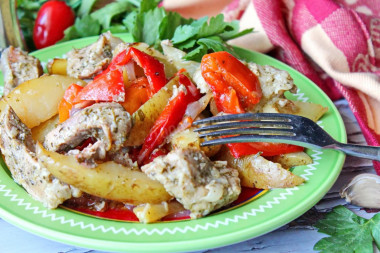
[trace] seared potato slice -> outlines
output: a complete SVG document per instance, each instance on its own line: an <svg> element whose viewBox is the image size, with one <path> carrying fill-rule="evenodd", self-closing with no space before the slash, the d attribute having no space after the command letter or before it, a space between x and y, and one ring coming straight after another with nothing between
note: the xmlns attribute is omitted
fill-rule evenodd
<svg viewBox="0 0 380 253"><path fill-rule="evenodd" d="M169 207L167 202L162 202L164 203L156 204L144 204L136 206L133 210L133 211L138 218L140 222L147 223L149 223L157 221L166 216L169 214Z"/></svg>
<svg viewBox="0 0 380 253"><path fill-rule="evenodd" d="M200 147L201 141L201 140L198 133L193 131L194 129L195 128L190 128L183 131L177 132L172 135L170 141L171 146L175 149L179 149L194 148L200 150L201 150L207 155L205 156L211 157L215 155L220 150L221 146L222 145L208 146Z"/></svg>
<svg viewBox="0 0 380 253"><path fill-rule="evenodd" d="M48 67L47 65L48 72L49 74L66 75L67 75L67 59L54 58L53 61L49 62Z"/></svg>
<svg viewBox="0 0 380 253"><path fill-rule="evenodd" d="M231 155L229 151L223 149L223 160L226 160L229 166L238 170L242 186L262 189L283 188L293 187L302 184L304 181L304 179L296 175L285 169L278 163L274 163L258 155L251 155L245 156L241 158L235 158Z"/></svg>
<svg viewBox="0 0 380 253"><path fill-rule="evenodd" d="M56 178L85 192L92 195L108 199L134 204L151 203L155 204L173 199L166 191L162 184L157 181L151 179L141 171L137 169L122 166L111 161L100 164L94 168L86 167L78 163L74 156L68 156L64 155L44 149L40 143L37 144L36 152L39 159L44 165Z"/></svg>
<svg viewBox="0 0 380 253"><path fill-rule="evenodd" d="M312 159L309 155L304 152L293 152L295 153L291 153L274 156L270 158L271 161L277 163L281 164L283 168L288 169L295 166L307 165L313 163Z"/></svg>
<svg viewBox="0 0 380 253"><path fill-rule="evenodd" d="M266 113L280 113L291 114L305 117L310 119L316 122L327 112L328 108L318 104L307 102L298 101L294 101L283 98L278 98L268 103L263 107L262 111Z"/></svg>
<svg viewBox="0 0 380 253"><path fill-rule="evenodd" d="M81 85L85 85L85 82L79 79L67 76L55 75L45 75L38 78L27 81L21 84L3 99L11 106L21 120L28 128L32 128L49 119L58 113L58 106L63 96L66 89L73 83L77 83Z"/></svg>

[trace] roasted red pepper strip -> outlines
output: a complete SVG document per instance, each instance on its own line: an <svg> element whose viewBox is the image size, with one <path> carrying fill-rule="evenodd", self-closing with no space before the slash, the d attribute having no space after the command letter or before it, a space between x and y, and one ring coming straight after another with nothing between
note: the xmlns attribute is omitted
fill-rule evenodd
<svg viewBox="0 0 380 253"><path fill-rule="evenodd" d="M202 58L201 67L202 75L211 88L218 110L227 113L244 113L260 101L262 94L260 84L255 74L246 66L230 54L226 52L218 52L206 55ZM287 144L277 143L252 142L254 143L236 143L227 145L235 159L247 155L256 154L261 151L263 156L272 156L287 153L303 151L303 147Z"/></svg>
<svg viewBox="0 0 380 253"><path fill-rule="evenodd" d="M83 88L82 86L75 84L71 84L66 90L62 99L59 105L59 121L62 122L66 120L70 117L70 110L72 109L74 100L77 95Z"/></svg>
<svg viewBox="0 0 380 253"><path fill-rule="evenodd" d="M179 74L179 84L186 86L186 91L180 90L177 96L170 100L156 121L145 140L138 156L138 164L141 165L148 162L152 152L162 144L167 136L173 131L182 119L185 113L187 106L191 103L199 99L201 95L199 91L194 84L190 81L188 77L182 74Z"/></svg>
<svg viewBox="0 0 380 253"><path fill-rule="evenodd" d="M115 69L103 74L86 85L76 97L74 102L79 103L86 100L98 101L117 102L123 102L125 99L125 88L123 80L123 76L122 71L118 69Z"/></svg>
<svg viewBox="0 0 380 253"><path fill-rule="evenodd" d="M111 63L105 71L106 73L127 64L131 60L135 61L143 70L146 77L147 77L150 86L150 90L154 93L153 94L160 90L166 83L166 78L164 69L164 65L152 56L149 55L135 48L131 47L127 50L121 52L113 59Z"/></svg>
<svg viewBox="0 0 380 253"><path fill-rule="evenodd" d="M206 82L210 85L217 103L218 109L223 109L222 103L219 98L223 94L229 94L233 88L243 109L249 109L260 101L262 93L259 81L256 75L246 66L232 55L227 52L222 51L205 55L202 59L201 66L202 75Z"/></svg>
<svg viewBox="0 0 380 253"><path fill-rule="evenodd" d="M276 155L303 151L304 148L299 146L289 144L281 143L253 142L255 143L242 143L226 144L229 148L232 155L236 158L243 157L241 156L256 154L260 152L262 156L274 156Z"/></svg>
<svg viewBox="0 0 380 253"><path fill-rule="evenodd" d="M150 99L151 95L148 89L149 84L146 77L141 77L132 82L132 84L128 87L126 88L125 93L125 101L121 103L125 110L129 112L131 115L136 111L146 102Z"/></svg>

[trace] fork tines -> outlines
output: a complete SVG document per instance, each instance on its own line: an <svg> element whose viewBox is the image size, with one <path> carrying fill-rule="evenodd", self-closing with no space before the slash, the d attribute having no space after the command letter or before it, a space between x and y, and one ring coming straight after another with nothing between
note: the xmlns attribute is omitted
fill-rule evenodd
<svg viewBox="0 0 380 253"><path fill-rule="evenodd" d="M293 115L272 113L245 113L243 114L235 114L218 116L199 120L193 123L194 125L204 125L195 130L195 131L200 133L200 137L205 138L222 136L222 138L209 140L204 141L201 145L205 146L221 144L242 142L265 141L277 142L284 139L291 140L296 135L294 132L294 124L291 117ZM205 125L203 124L211 124L209 125Z"/></svg>

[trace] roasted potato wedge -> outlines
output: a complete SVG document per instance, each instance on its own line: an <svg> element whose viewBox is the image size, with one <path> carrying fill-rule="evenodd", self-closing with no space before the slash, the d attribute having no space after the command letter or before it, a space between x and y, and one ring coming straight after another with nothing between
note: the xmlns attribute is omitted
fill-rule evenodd
<svg viewBox="0 0 380 253"><path fill-rule="evenodd" d="M166 191L162 184L157 181L151 179L138 169L130 168L117 164L111 161L100 164L94 168L88 168L78 163L74 156L68 156L47 150L38 142L36 152L39 159L44 165L56 178L85 192L95 196L118 201L127 202L133 204L151 203L155 204L173 199Z"/></svg>
<svg viewBox="0 0 380 253"><path fill-rule="evenodd" d="M239 177L241 181L241 185L247 187L252 187L261 189L284 188L293 187L302 184L304 181L304 179L296 175L285 169L278 163L274 163L258 155L251 155L245 156L241 158L234 158L226 148L223 148L222 152L219 154L221 160L226 160L229 166L238 170L239 172Z"/></svg>
<svg viewBox="0 0 380 253"><path fill-rule="evenodd" d="M131 146L135 146L142 145L144 141L150 130L168 102L173 92L173 86L178 86L178 77L175 77L144 104L132 115L132 125L133 125L126 143L126 145Z"/></svg>
<svg viewBox="0 0 380 253"><path fill-rule="evenodd" d="M67 76L55 75L45 75L38 78L27 81L20 85L4 98L7 103L11 106L21 120L28 128L32 128L49 119L58 113L58 106L62 98L67 87L73 83L77 83L81 85L85 85L85 82L79 79Z"/></svg>
<svg viewBox="0 0 380 253"><path fill-rule="evenodd" d="M201 140L199 136L199 133L193 131L194 128L190 128L183 131L177 132L172 135L170 139L170 143L173 148L193 148L201 150L207 155L205 156L211 157L218 153L221 147L221 145L209 146L200 147L201 141Z"/></svg>
<svg viewBox="0 0 380 253"><path fill-rule="evenodd" d="M167 202L162 202L164 203L154 204L144 204L136 206L133 210L133 211L138 218L140 222L147 223L149 223L157 221L161 219L169 214L169 207Z"/></svg>
<svg viewBox="0 0 380 253"><path fill-rule="evenodd" d="M48 73L51 74L63 75L67 75L67 59L54 58L47 66Z"/></svg>
<svg viewBox="0 0 380 253"><path fill-rule="evenodd" d="M291 153L274 156L270 158L271 161L277 163L281 164L283 168L288 169L295 166L307 165L313 163L312 159L309 155L304 152L293 152L295 153Z"/></svg>
<svg viewBox="0 0 380 253"><path fill-rule="evenodd" d="M305 117L310 119L316 122L327 112L328 108L318 104L307 102L298 101L294 101L282 98L278 98L268 103L263 107L262 111L266 113L281 113L297 115Z"/></svg>

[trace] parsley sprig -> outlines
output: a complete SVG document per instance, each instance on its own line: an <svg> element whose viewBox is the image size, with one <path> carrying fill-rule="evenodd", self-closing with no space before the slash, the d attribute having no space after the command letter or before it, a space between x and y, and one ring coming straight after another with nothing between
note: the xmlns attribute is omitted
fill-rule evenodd
<svg viewBox="0 0 380 253"><path fill-rule="evenodd" d="M227 51L234 54L233 50L227 43L227 41L244 35L252 32L252 29L247 29L239 32L239 21L225 22L222 14L210 18L206 17L198 19L186 19L179 14L174 12L168 12L164 8L158 7L158 0L119 0L111 3L100 9L92 11L92 8L96 5L96 0L90 0L88 1L83 1L79 8L78 15L74 25L66 30L64 40L69 40L98 34L107 30L109 30L114 33L126 32L130 33L134 42L144 42L160 50L160 42L167 39L171 40L176 47L188 53L185 59L190 60L200 61L202 56L208 52L219 51Z"/></svg>
<svg viewBox="0 0 380 253"><path fill-rule="evenodd" d="M331 236L323 238L314 245L314 250L324 253L338 253L342 252L349 253L354 252L367 253L373 253L373 240L379 250L380 248L380 213L377 214L370 219L363 218L355 214L343 206L336 206L332 212L328 213L324 219L318 221L315 225L319 232L324 233Z"/></svg>

